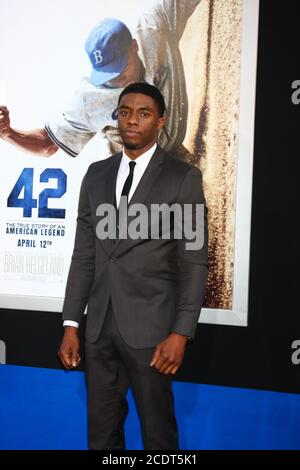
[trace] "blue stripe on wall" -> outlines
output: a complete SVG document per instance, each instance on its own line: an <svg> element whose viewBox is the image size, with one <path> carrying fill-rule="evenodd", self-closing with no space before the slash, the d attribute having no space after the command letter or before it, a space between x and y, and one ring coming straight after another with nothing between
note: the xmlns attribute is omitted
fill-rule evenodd
<svg viewBox="0 0 300 470"><path fill-rule="evenodd" d="M300 395L226 387L176 382L174 388L177 415L179 424L181 449L300 449ZM84 374L80 372L67 372L58 370L0 365L0 449L87 449L86 428L86 394ZM141 448L139 425L131 394L129 394L130 413L126 425L127 447L132 450Z"/></svg>

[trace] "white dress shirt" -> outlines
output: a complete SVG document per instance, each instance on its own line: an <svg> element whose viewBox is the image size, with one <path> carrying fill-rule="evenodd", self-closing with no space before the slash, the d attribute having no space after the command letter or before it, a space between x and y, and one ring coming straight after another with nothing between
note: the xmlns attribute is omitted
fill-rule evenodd
<svg viewBox="0 0 300 470"><path fill-rule="evenodd" d="M134 160L136 164L134 168L133 179L132 183L128 197L129 202L136 189L151 159L156 149L157 145L156 142L151 148L141 155ZM117 207L119 206L122 190L130 170L129 163L133 160L128 157L124 150L123 151L122 158L120 164L117 176L116 183L116 199ZM72 326L78 328L79 325L76 321L66 320L63 322L63 326Z"/></svg>
<svg viewBox="0 0 300 470"><path fill-rule="evenodd" d="M134 160L131 159L127 156L124 150L118 172L116 183L116 202L118 207L120 202L121 194L124 184L129 174L129 164L131 161L135 161L136 164L134 168L133 179L130 191L128 197L129 202L138 185L146 169L155 150L156 150L157 144L154 144L149 150L144 153Z"/></svg>

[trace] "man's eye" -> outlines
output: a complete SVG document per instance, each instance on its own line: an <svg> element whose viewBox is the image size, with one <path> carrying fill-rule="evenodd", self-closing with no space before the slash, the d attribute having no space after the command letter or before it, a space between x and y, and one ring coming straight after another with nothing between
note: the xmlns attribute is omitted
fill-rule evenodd
<svg viewBox="0 0 300 470"><path fill-rule="evenodd" d="M143 116L144 118L149 116L149 113L146 112L142 112L141 114L142 118Z"/></svg>
<svg viewBox="0 0 300 470"><path fill-rule="evenodd" d="M126 111L122 111L119 113L123 116L125 116L129 113Z"/></svg>

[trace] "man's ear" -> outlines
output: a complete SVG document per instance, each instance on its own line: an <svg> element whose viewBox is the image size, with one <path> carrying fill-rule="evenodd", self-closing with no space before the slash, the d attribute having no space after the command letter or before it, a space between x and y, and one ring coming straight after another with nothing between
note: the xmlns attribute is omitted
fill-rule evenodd
<svg viewBox="0 0 300 470"><path fill-rule="evenodd" d="M136 53L137 53L139 49L138 44L136 39L133 39L131 45L132 51Z"/></svg>
<svg viewBox="0 0 300 470"><path fill-rule="evenodd" d="M162 129L164 127L166 120L166 113L164 113L164 115L158 119L158 129Z"/></svg>

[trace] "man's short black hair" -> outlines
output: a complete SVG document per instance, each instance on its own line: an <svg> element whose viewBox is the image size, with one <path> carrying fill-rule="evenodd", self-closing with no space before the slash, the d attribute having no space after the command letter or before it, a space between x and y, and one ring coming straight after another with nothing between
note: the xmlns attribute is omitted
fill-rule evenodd
<svg viewBox="0 0 300 470"><path fill-rule="evenodd" d="M157 104L159 111L160 118L164 115L165 109L165 103L164 98L159 89L154 86L144 82L139 82L128 85L122 92L119 97L118 103L118 107L123 96L129 93L140 93L151 97Z"/></svg>

